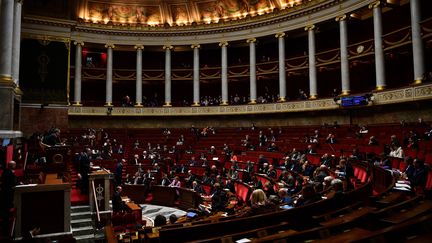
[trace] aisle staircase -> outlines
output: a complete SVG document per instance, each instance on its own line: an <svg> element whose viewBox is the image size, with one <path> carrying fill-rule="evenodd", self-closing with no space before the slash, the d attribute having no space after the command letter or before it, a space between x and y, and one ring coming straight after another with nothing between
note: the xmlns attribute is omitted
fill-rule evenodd
<svg viewBox="0 0 432 243"><path fill-rule="evenodd" d="M86 206L71 206L71 224L73 237L77 240L78 243L91 243L101 241L99 242L104 242L104 235L103 231L98 231L94 229L91 216L90 208L87 204Z"/></svg>

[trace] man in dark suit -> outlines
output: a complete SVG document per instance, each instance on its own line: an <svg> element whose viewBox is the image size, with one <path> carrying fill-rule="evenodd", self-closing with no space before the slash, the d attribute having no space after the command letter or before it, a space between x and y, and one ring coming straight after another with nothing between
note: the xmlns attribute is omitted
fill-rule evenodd
<svg viewBox="0 0 432 243"><path fill-rule="evenodd" d="M269 164L268 163L268 160L263 156L265 155L260 154L259 157L258 161L259 167L260 168L262 168L265 163Z"/></svg>
<svg viewBox="0 0 432 243"><path fill-rule="evenodd" d="M193 190L198 193L203 194L204 192L204 191L201 185L200 184L199 185L197 181L193 181L192 184L192 190Z"/></svg>
<svg viewBox="0 0 432 243"><path fill-rule="evenodd" d="M60 136L60 129L54 129L51 133L44 137L43 142L44 144L52 146L56 145L61 143Z"/></svg>
<svg viewBox="0 0 432 243"><path fill-rule="evenodd" d="M410 177L411 186L414 188L422 190L426 186L427 178L427 173L428 173L427 169L424 165L424 162L418 159L415 159L414 162L414 167L415 169L411 178Z"/></svg>
<svg viewBox="0 0 432 243"><path fill-rule="evenodd" d="M137 154L135 154L134 157L131 162L132 165L139 165L140 164L139 155Z"/></svg>
<svg viewBox="0 0 432 243"><path fill-rule="evenodd" d="M306 151L305 149L305 154L316 154L316 152L314 148L313 149L312 145L309 144L307 147Z"/></svg>
<svg viewBox="0 0 432 243"><path fill-rule="evenodd" d="M212 195L212 211L215 212L220 211L224 209L226 204L227 204L228 199L226 195L226 192L223 190L222 189L219 183L215 183L214 186L214 192Z"/></svg>
<svg viewBox="0 0 432 243"><path fill-rule="evenodd" d="M113 196L112 202L113 212L122 212L124 209L124 204L121 197L122 187L117 185L116 190Z"/></svg>
<svg viewBox="0 0 432 243"><path fill-rule="evenodd" d="M269 168L266 174L267 174L267 176L271 178L276 179L277 175L276 169L272 166L274 165L269 165Z"/></svg>
<svg viewBox="0 0 432 243"><path fill-rule="evenodd" d="M81 184L81 193L83 194L87 194L89 185L88 184L88 175L90 172L90 157L92 152L90 148L87 148L85 152L81 155L80 160L80 164Z"/></svg>
<svg viewBox="0 0 432 243"><path fill-rule="evenodd" d="M236 193L234 184L232 180L231 179L227 179L225 185L225 189L228 189L230 193L231 192L233 194L235 194Z"/></svg>
<svg viewBox="0 0 432 243"><path fill-rule="evenodd" d="M263 187L262 182L260 180L259 181L255 175L253 175L252 180L252 187L255 189L262 189Z"/></svg>
<svg viewBox="0 0 432 243"><path fill-rule="evenodd" d="M191 170L188 170L188 173L186 179L185 177L186 187L191 188L193 180L194 182L195 180L195 174L194 176Z"/></svg>
<svg viewBox="0 0 432 243"><path fill-rule="evenodd" d="M123 164L123 160L119 160L119 161L116 166L115 175L115 182L117 186L121 185L122 180Z"/></svg>

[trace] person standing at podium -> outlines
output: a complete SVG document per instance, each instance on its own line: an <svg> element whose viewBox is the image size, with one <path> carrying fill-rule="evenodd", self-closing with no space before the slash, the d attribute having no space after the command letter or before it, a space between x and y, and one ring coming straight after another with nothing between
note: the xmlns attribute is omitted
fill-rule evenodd
<svg viewBox="0 0 432 243"><path fill-rule="evenodd" d="M53 146L57 144L61 144L60 135L60 129L56 128L52 130L51 133L44 137L43 142L45 144L51 146Z"/></svg>
<svg viewBox="0 0 432 243"><path fill-rule="evenodd" d="M81 194L88 194L88 186L89 188L88 182L90 170L90 157L92 152L90 148L87 148L85 152L86 153L83 153L80 159L80 171L79 169L81 176Z"/></svg>

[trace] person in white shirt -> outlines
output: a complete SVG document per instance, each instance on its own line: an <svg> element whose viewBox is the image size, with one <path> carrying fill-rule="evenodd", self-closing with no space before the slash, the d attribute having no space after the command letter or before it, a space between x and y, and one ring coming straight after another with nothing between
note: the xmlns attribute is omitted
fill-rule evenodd
<svg viewBox="0 0 432 243"><path fill-rule="evenodd" d="M400 146L395 146L395 145L391 147L391 150L389 154L390 157L401 158L402 158L404 157L404 153L402 147Z"/></svg>

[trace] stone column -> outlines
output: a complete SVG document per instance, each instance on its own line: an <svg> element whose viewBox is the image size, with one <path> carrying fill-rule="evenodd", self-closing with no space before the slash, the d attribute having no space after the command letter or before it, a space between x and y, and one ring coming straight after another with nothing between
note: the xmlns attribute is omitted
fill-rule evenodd
<svg viewBox="0 0 432 243"><path fill-rule="evenodd" d="M113 64L113 49L115 48L114 44L106 44L105 46L107 49L107 65L106 84L106 102L105 106L112 106L112 88Z"/></svg>
<svg viewBox="0 0 432 243"><path fill-rule="evenodd" d="M375 58L376 86L376 90L381 90L385 89L386 84L385 69L385 64L383 47L382 38L382 15L381 11L380 0L370 4L368 8L373 9L374 36L374 46Z"/></svg>
<svg viewBox="0 0 432 243"><path fill-rule="evenodd" d="M142 104L142 52L144 48L144 46L142 45L135 45L136 53L136 102L135 107L140 107L144 106Z"/></svg>
<svg viewBox="0 0 432 243"><path fill-rule="evenodd" d="M17 115L18 119L14 119L15 105L16 99L20 103L21 95L19 88L12 77L12 54L14 30L14 0L1 0L0 5L0 78L0 138L8 138L21 137L22 133L18 131L20 125L19 120L20 114Z"/></svg>
<svg viewBox="0 0 432 243"><path fill-rule="evenodd" d="M228 42L220 42L219 45L221 48L221 72L222 92L222 100L221 105L227 105L229 104L228 95L228 69L227 50Z"/></svg>
<svg viewBox="0 0 432 243"><path fill-rule="evenodd" d="M173 46L169 45L162 46L165 51L165 102L164 106L168 107L171 106L171 49L173 49Z"/></svg>
<svg viewBox="0 0 432 243"><path fill-rule="evenodd" d="M81 106L81 90L82 66L82 47L84 44L84 42L76 41L73 43L76 45L75 62L75 73L74 78L75 76L74 89L74 106Z"/></svg>
<svg viewBox="0 0 432 243"><path fill-rule="evenodd" d="M348 39L347 30L346 15L338 16L335 20L339 22L340 32L340 49L341 71L341 88L342 92L341 95L349 95L350 91L350 79L349 70L348 49Z"/></svg>
<svg viewBox="0 0 432 243"><path fill-rule="evenodd" d="M250 71L250 100L249 104L256 104L257 95L256 84L256 51L255 47L256 43L256 39L255 38L251 38L246 41L249 45L249 51Z"/></svg>
<svg viewBox="0 0 432 243"><path fill-rule="evenodd" d="M278 40L278 47L279 67L279 102L285 102L286 100L286 79L285 58L285 42L284 38L286 34L282 32L283 33L278 33L274 36L279 39Z"/></svg>
<svg viewBox="0 0 432 243"><path fill-rule="evenodd" d="M14 0L1 0L0 25L0 83L7 83L12 82L12 49L13 45L14 11Z"/></svg>
<svg viewBox="0 0 432 243"><path fill-rule="evenodd" d="M425 71L424 57L423 48L423 43L421 35L421 28L420 23L421 19L420 8L420 0L410 0L411 18L412 41L413 51L414 78L414 84L421 84L424 77Z"/></svg>
<svg viewBox="0 0 432 243"><path fill-rule="evenodd" d="M19 71L20 55L21 33L21 17L23 0L15 0L14 11L14 18L13 35L13 39L12 60L12 77L16 85L19 86Z"/></svg>
<svg viewBox="0 0 432 243"><path fill-rule="evenodd" d="M305 30L308 31L308 45L309 73L309 98L312 99L316 99L317 97L317 75L316 71L315 42L315 25L305 26Z"/></svg>
<svg viewBox="0 0 432 243"><path fill-rule="evenodd" d="M193 102L192 106L200 106L200 78L199 59L199 51L200 45L198 44L194 44L190 46L193 50Z"/></svg>

